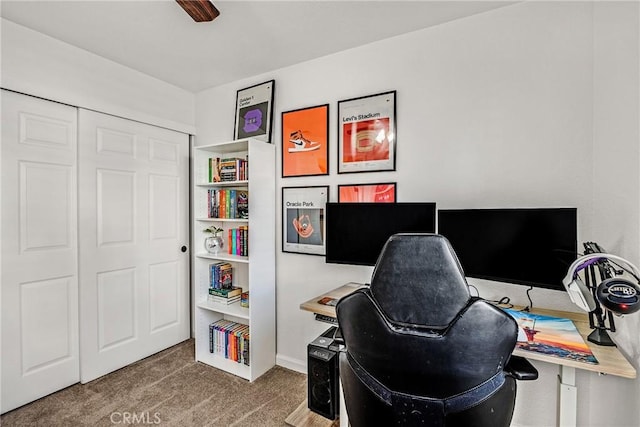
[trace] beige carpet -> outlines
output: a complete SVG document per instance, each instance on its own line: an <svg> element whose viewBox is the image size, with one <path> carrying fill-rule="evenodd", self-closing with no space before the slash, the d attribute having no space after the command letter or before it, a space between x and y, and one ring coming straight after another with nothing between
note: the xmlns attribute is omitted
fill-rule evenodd
<svg viewBox="0 0 640 427"><path fill-rule="evenodd" d="M192 426L285 426L284 420L306 399L306 375L276 366L253 383L195 361L194 356L194 340L189 340L84 385L77 384L5 414L0 419L1 426L116 426L133 425Z"/></svg>

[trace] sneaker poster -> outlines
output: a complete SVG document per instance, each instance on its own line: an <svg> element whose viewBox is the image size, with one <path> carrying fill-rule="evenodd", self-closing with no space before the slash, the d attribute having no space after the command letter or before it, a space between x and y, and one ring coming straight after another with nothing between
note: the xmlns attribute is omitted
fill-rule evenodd
<svg viewBox="0 0 640 427"><path fill-rule="evenodd" d="M328 175L328 140L329 104L282 112L282 177L292 177L307 176Z"/></svg>

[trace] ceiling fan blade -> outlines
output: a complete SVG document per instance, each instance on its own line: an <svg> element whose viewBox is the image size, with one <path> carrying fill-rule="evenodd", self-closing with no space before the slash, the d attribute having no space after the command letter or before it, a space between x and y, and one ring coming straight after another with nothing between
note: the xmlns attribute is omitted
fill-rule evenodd
<svg viewBox="0 0 640 427"><path fill-rule="evenodd" d="M219 10L212 4L210 0L175 0L196 22L204 22L211 21L220 15Z"/></svg>

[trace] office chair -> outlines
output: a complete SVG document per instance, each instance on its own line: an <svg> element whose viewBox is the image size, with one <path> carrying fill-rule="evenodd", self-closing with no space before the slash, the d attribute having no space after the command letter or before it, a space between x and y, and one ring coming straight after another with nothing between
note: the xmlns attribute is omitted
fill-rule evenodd
<svg viewBox="0 0 640 427"><path fill-rule="evenodd" d="M464 274L453 249L444 236L433 234L396 234L387 241L376 263L370 287L361 289L339 300L336 309L345 350L340 355L340 374L349 422L352 427L377 425L392 426L508 426L512 418L516 392L516 380L532 380L537 378L537 371L527 360L512 355L518 332L514 318L484 300L470 296Z"/></svg>

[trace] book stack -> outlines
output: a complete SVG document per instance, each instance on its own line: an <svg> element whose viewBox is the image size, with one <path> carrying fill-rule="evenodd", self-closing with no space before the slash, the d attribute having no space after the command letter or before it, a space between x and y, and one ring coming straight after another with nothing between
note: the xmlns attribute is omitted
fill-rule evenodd
<svg viewBox="0 0 640 427"><path fill-rule="evenodd" d="M218 262L210 265L210 288L217 289L231 289L233 281L233 272L232 265L227 262Z"/></svg>
<svg viewBox="0 0 640 427"><path fill-rule="evenodd" d="M238 287L233 287L229 289L219 289L210 287L209 290L208 301L224 304L232 304L241 301L242 288Z"/></svg>
<svg viewBox="0 0 640 427"><path fill-rule="evenodd" d="M213 218L248 219L249 208L248 203L248 191L239 189L209 189L207 193L207 210L209 218Z"/></svg>
<svg viewBox="0 0 640 427"><path fill-rule="evenodd" d="M245 365L249 366L249 345L250 339L249 326L244 324L233 322L225 319L221 319L209 325L210 353L241 363Z"/></svg>

